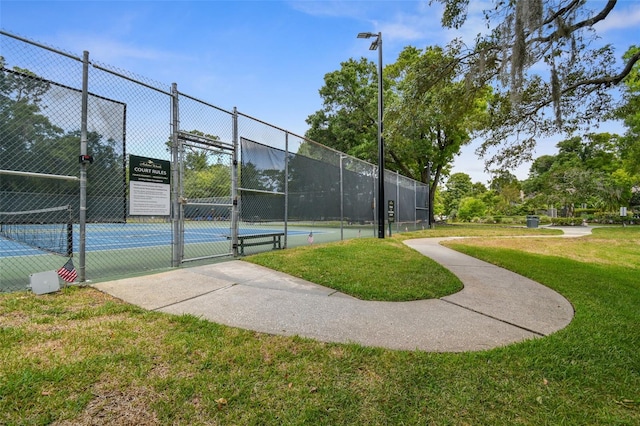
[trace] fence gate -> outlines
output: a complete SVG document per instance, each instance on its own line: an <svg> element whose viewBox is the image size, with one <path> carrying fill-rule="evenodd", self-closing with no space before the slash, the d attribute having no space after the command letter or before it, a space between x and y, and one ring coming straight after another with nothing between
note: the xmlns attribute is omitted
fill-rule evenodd
<svg viewBox="0 0 640 426"><path fill-rule="evenodd" d="M215 136L204 135L199 132L179 132L178 139L180 178L180 203L179 225L180 263L233 255L232 237L233 233L233 167L234 149L233 144L221 141Z"/></svg>

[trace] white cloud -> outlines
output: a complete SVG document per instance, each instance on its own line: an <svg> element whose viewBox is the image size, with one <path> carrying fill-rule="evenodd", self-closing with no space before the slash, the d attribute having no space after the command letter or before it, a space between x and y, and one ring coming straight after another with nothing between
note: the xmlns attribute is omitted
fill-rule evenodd
<svg viewBox="0 0 640 426"><path fill-rule="evenodd" d="M605 20L601 21L594 25L594 28L600 33L611 31L629 29L627 28L635 29L637 39L640 39L640 31L637 30L640 26L640 3L634 1L628 9L624 9L625 3L621 1L622 8L618 10L615 9L609 14Z"/></svg>
<svg viewBox="0 0 640 426"><path fill-rule="evenodd" d="M408 42L423 41L433 39L433 28L439 28L438 18L432 15L424 14L409 15L404 13L399 13L387 21L381 22L376 24L376 28L383 33L387 40L392 40L394 44L404 46Z"/></svg>
<svg viewBox="0 0 640 426"><path fill-rule="evenodd" d="M484 1L473 1L469 8L469 13L464 26L460 29L446 29L442 27L441 22L443 7L438 3L416 2L416 6L412 13L399 13L390 18L386 23L381 26L384 32L399 39L398 41L420 41L427 45L444 45L457 38L463 40L470 48L474 43L475 39L479 33L484 33L488 32L482 13L483 8L489 5Z"/></svg>
<svg viewBox="0 0 640 426"><path fill-rule="evenodd" d="M425 34L423 29L413 23L401 22L396 21L382 24L379 26L379 30L388 38L394 39L398 42L417 40L424 38Z"/></svg>

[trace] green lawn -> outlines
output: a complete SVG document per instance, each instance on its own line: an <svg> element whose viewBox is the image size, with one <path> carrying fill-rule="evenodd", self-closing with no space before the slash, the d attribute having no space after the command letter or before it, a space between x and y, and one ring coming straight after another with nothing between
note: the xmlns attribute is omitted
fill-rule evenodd
<svg viewBox="0 0 640 426"><path fill-rule="evenodd" d="M248 257L247 261L255 263L332 288L364 300L405 301L441 297L462 290L462 283L452 274L438 264L406 246L399 241L391 239L382 242L372 238L364 238L323 245L298 247L283 252L271 251Z"/></svg>
<svg viewBox="0 0 640 426"><path fill-rule="evenodd" d="M522 251L508 238L503 248L494 238L451 243L455 248L515 270L564 294L573 304L577 314L569 326L553 335L483 352L446 354L387 350L350 345L322 343L307 339L267 335L218 325L192 317L147 312L88 288L69 288L58 294L38 296L23 292L0 295L0 424L230 424L247 425L294 424L403 424L510 425L515 424L640 425L640 265L636 261L640 247L640 228L606 228L578 240L539 238L534 247L550 242L550 254ZM408 255L395 238L369 241L357 246L361 259L376 258L382 253L401 266ZM303 249L302 254L312 263L330 255L334 269L341 268L340 259L327 244ZM431 230L413 236L433 236ZM486 230L487 236L495 236L495 230ZM456 228L437 232L462 232ZM376 274L370 268L360 274ZM289 250L278 253L289 257Z"/></svg>
<svg viewBox="0 0 640 426"><path fill-rule="evenodd" d="M298 247L282 252L275 251L265 252L245 258L245 260L329 287L364 300L405 301L442 297L460 291L463 286L455 276L435 262L401 243L402 240L419 237L462 236L460 235L489 237L506 236L560 235L560 230L515 228L511 227L480 227L471 225L446 227L441 229L398 234L393 238L387 238L382 241L374 238L357 238L331 244Z"/></svg>

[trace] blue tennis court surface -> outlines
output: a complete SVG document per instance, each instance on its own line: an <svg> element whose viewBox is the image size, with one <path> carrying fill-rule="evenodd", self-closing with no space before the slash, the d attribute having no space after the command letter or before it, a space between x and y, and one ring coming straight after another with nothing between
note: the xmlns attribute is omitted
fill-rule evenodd
<svg viewBox="0 0 640 426"><path fill-rule="evenodd" d="M172 233L170 224L134 224L86 224L86 251L90 252L167 246L171 245ZM203 243L229 242L227 236L231 235L231 230L227 228L198 226L190 226L187 222L184 233L185 245ZM28 256L32 255L45 254L46 252L15 241L0 238L0 257ZM246 234L268 234L280 229L263 229L252 228L239 230L239 235ZM73 235L74 243L74 252L78 251L79 229L76 224ZM288 230L287 236L306 235L308 231Z"/></svg>

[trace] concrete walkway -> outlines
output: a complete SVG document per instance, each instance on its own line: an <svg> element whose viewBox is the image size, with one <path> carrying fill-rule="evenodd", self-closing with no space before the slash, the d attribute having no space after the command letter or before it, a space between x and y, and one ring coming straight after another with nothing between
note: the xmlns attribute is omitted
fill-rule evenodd
<svg viewBox="0 0 640 426"><path fill-rule="evenodd" d="M158 274L94 284L95 288L128 302L148 309L174 314L191 314L222 324L271 334L296 335L328 342L353 343L383 348L444 352L479 351L550 334L567 326L573 318L573 307L564 297L544 286L514 273L441 246L438 239L427 238L404 241L407 245L440 263L460 278L465 288L458 293L438 299L407 302L382 302L362 301L310 282L243 261L236 260L210 265L174 270ZM583 235L591 229L568 228L573 237Z"/></svg>

